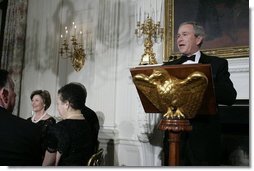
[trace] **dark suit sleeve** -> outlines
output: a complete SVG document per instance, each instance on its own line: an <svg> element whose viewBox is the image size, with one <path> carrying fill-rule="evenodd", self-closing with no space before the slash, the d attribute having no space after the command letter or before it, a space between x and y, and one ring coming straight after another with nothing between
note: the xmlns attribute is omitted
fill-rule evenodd
<svg viewBox="0 0 254 171"><path fill-rule="evenodd" d="M216 100L218 104L231 105L235 102L237 94L236 90L235 90L232 82L230 79L230 74L228 71L228 64L227 60L223 59L217 61L216 64L218 66L212 66L213 69L217 68L216 75L212 76L214 77L214 82L215 90Z"/></svg>
<svg viewBox="0 0 254 171"><path fill-rule="evenodd" d="M83 111L81 111L84 116L88 122L92 130L94 136L93 138L95 145L95 149L97 152L97 150L99 146L98 135L100 127L98 118L96 114L93 110L86 106L81 110Z"/></svg>

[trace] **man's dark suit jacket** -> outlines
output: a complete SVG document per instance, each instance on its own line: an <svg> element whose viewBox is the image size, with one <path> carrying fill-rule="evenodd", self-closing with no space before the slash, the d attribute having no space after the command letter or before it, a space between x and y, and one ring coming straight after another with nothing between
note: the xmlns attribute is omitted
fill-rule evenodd
<svg viewBox="0 0 254 171"><path fill-rule="evenodd" d="M82 109L82 111L81 112L87 120L93 132L94 136L93 138L95 143L95 152L97 151L99 146L98 135L100 127L98 118L96 114L93 110L86 106Z"/></svg>
<svg viewBox="0 0 254 171"><path fill-rule="evenodd" d="M4 108L0 107L0 165L5 166L38 166L42 164L42 156L40 136L40 131L38 127L34 124L26 120L13 115Z"/></svg>
<svg viewBox="0 0 254 171"><path fill-rule="evenodd" d="M181 155L181 165L192 165L197 166L201 165L205 166L220 165L220 130L220 120L218 112L217 114L212 116L202 115L198 115L193 119L190 120L193 128L191 132L182 134L182 146L180 151ZM213 81L214 81L215 95L217 104L231 105L235 102L237 93L230 78L230 74L228 71L228 63L226 59L213 56L208 56L201 52L201 56L199 62L201 64L211 64ZM168 157L168 143L167 136L167 131L164 139L165 165L167 165ZM182 64L181 58L166 63L165 61L164 65L171 65Z"/></svg>

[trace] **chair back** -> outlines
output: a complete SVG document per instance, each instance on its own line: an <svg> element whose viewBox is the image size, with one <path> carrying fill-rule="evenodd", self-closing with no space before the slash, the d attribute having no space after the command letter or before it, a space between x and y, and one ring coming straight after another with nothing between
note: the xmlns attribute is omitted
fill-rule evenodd
<svg viewBox="0 0 254 171"><path fill-rule="evenodd" d="M87 164L87 166L100 166L102 164L103 158L103 150L104 152L103 148L100 148L96 153L91 156Z"/></svg>

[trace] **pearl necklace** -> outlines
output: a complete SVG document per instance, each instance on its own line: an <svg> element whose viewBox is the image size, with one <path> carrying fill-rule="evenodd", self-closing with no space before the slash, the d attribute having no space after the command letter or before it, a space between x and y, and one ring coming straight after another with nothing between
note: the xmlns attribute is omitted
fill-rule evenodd
<svg viewBox="0 0 254 171"><path fill-rule="evenodd" d="M33 123L37 123L45 116L46 116L47 113L46 112L37 120L35 120L35 116L36 114L33 115L31 120L32 120Z"/></svg>

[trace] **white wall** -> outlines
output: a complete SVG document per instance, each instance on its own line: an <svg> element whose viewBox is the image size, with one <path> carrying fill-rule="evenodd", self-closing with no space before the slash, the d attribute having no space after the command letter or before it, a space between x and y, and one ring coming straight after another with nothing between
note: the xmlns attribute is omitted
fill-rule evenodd
<svg viewBox="0 0 254 171"><path fill-rule="evenodd" d="M52 103L49 109L50 114L57 116L56 103L56 96L58 88L69 82L74 81L83 83L87 88L88 94L87 105L96 111L100 121L101 129L99 134L101 145L105 150L106 154L106 164L118 166L161 166L160 154L161 150L162 132L155 127L159 121L160 114L145 114L133 83L132 82L129 68L139 64L144 47L136 43L136 39L134 34L135 24L135 10L136 0L95 0L91 1L77 0L42 0L29 0L27 33L25 59L25 68L23 73L23 77L21 95L21 116L25 118L29 117L31 113L30 95L33 90L38 89L46 89L50 91L52 99ZM60 42L59 38L61 31L68 22L71 23L73 20L91 33L92 47L88 54L84 68L78 72L74 71L69 60L60 58L58 53ZM249 58L229 59L231 76L238 93L237 99L249 99ZM162 63L162 44L154 46L154 51L157 55L158 62ZM156 134L152 134L155 129Z"/></svg>
<svg viewBox="0 0 254 171"><path fill-rule="evenodd" d="M230 77L234 84L234 86L237 92L237 99L249 99L250 94L250 89L249 84L250 86L249 79L250 78L249 71L249 58L234 58L232 59L228 59L229 65L229 71L231 75Z"/></svg>

